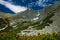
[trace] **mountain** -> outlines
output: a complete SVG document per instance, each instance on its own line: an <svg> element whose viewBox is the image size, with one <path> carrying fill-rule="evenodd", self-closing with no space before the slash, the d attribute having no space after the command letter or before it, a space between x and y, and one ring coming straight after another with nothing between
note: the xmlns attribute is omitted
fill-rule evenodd
<svg viewBox="0 0 60 40"><path fill-rule="evenodd" d="M22 19L27 20L31 20L35 18L40 18L41 19L46 16L47 13L50 12L58 7L59 3L60 2L56 3L55 4L51 6L47 6L41 10L39 10L27 9L26 11L22 12L20 12L14 15L14 18L17 19Z"/></svg>
<svg viewBox="0 0 60 40"><path fill-rule="evenodd" d="M46 6L47 7L41 10L38 10L37 11L32 9L28 9L25 11L24 12L21 12L14 15L13 16L9 16L13 18L11 19L12 21L11 22L14 25L12 27L14 27L14 29L17 28L15 31L14 34L16 31L20 32L21 29L22 35L23 33L27 33L27 36L28 34L32 34L32 35L35 34L36 35L36 33L41 33L44 34L44 33L60 32L59 28L60 29L60 24L59 24L59 21L60 21L59 17L60 18L60 4L59 4L60 2L59 2L53 5L48 7ZM39 28L39 30L33 30L33 29L29 29L29 28L31 28L32 25L35 28L36 27L36 29ZM52 17L52 19L50 20L49 14L53 14L54 13L55 15ZM38 17L39 19L35 20L35 22L33 21L31 22L31 19L33 19L35 18ZM8 31L8 29L10 30L10 28L7 28L6 31ZM27 33L27 31L29 31L32 30L31 32ZM42 22L44 18L45 20L44 22ZM27 31L24 30L25 28ZM40 21L40 19L42 20ZM22 22L24 20L24 22ZM18 24L17 22L19 22ZM25 31L25 32L23 32L23 31ZM49 24L50 21L50 24ZM25 21L25 20L27 20ZM51 21L51 20L53 20ZM40 23L42 23L40 24ZM18 25L16 26L16 25ZM34 33L32 34L32 33ZM1 13L2 14L2 13ZM4 13L3 13L4 14ZM48 15L48 16L47 15ZM48 17L49 17L49 18ZM9 19L10 19L10 18ZM48 19L47 18L48 18ZM15 20L16 20L16 21ZM28 20L29 20L29 21ZM52 21L53 21L53 22ZM52 23L51 22L52 22ZM16 23L16 24L15 23ZM48 24L49 24L49 25ZM11 28L12 29L12 28ZM28 30L27 29L28 29ZM5 30L4 30L5 31ZM14 30L13 30L14 31ZM23 31L22 30L23 30ZM20 34L20 33L19 34Z"/></svg>

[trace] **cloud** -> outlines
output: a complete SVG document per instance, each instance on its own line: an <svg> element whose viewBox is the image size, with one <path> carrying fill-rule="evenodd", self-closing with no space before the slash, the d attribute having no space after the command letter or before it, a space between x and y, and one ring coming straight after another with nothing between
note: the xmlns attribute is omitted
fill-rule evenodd
<svg viewBox="0 0 60 40"><path fill-rule="evenodd" d="M54 2L55 4L55 0L28 0L30 1L26 0L22 0L24 1L20 0L19 1L17 0L0 0L0 4L1 4L8 8L12 11L16 13L21 12L27 10L27 8L30 8L35 10L39 10L47 6L49 6L53 4Z"/></svg>
<svg viewBox="0 0 60 40"><path fill-rule="evenodd" d="M25 7L20 6L11 4L11 3L1 0L0 0L0 4L1 4L8 8L12 11L16 13L21 12L27 10L27 8Z"/></svg>

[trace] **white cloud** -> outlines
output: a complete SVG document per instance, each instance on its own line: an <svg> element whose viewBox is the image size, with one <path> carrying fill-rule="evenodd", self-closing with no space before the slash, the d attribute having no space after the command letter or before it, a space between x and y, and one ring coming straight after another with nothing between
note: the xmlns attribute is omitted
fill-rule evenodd
<svg viewBox="0 0 60 40"><path fill-rule="evenodd" d="M17 5L17 6L5 1L1 0L0 0L0 4L4 5L5 6L11 10L16 13L21 12L27 10L27 8L20 6Z"/></svg>

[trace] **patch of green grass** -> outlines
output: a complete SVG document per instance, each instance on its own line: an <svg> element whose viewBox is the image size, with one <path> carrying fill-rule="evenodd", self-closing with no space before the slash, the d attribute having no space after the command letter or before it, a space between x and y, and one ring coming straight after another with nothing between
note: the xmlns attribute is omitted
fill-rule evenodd
<svg viewBox="0 0 60 40"><path fill-rule="evenodd" d="M60 40L60 33L47 34L41 34L43 35L38 34L37 36L33 35L35 36L28 36L24 35L26 36L21 36L17 35L15 31L10 31L12 32L8 32L3 34L0 33L0 40Z"/></svg>

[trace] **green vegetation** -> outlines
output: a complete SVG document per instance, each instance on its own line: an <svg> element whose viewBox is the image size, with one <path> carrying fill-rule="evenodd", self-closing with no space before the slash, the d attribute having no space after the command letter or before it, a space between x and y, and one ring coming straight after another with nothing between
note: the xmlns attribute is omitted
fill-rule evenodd
<svg viewBox="0 0 60 40"><path fill-rule="evenodd" d="M2 18L4 17L0 18L0 29L2 29L4 30L2 30L0 32L6 32L10 30L11 29L13 28L8 25L10 25L9 20L8 18ZM6 28L4 29L2 28Z"/></svg>
<svg viewBox="0 0 60 40"><path fill-rule="evenodd" d="M9 20L6 18L0 18L0 29L5 28L3 27L8 27L9 25Z"/></svg>
<svg viewBox="0 0 60 40"><path fill-rule="evenodd" d="M0 18L0 29L6 27L4 26L8 24L4 21L2 20L4 19Z"/></svg>
<svg viewBox="0 0 60 40"><path fill-rule="evenodd" d="M20 36L19 38L22 40L60 40L60 33L57 34L55 33L51 34L44 34L42 35L38 34L38 36L33 35L35 36Z"/></svg>
<svg viewBox="0 0 60 40"><path fill-rule="evenodd" d="M37 29L39 29L37 30L44 28L45 26L49 26L52 22L53 24L53 20L50 19L54 16L54 13L49 14L49 12L46 17L43 19L41 24L36 24L38 25L33 27Z"/></svg>
<svg viewBox="0 0 60 40"><path fill-rule="evenodd" d="M44 26L49 26L52 22L53 24L53 20L49 20L54 16L54 13L48 14L50 13L48 13L45 18L41 20L37 20L36 22L31 21L27 21L19 22L17 23L17 27L21 30L27 29L29 26L34 26L32 27L39 30L40 29L42 29L46 27ZM43 23L40 23L41 22Z"/></svg>
<svg viewBox="0 0 60 40"><path fill-rule="evenodd" d="M43 35L38 34L38 36L33 35L35 36L28 36L24 35L22 36L16 35L16 32L14 31L10 32L9 32L2 34L1 32L0 35L0 40L60 40L60 33L47 34L41 34Z"/></svg>

